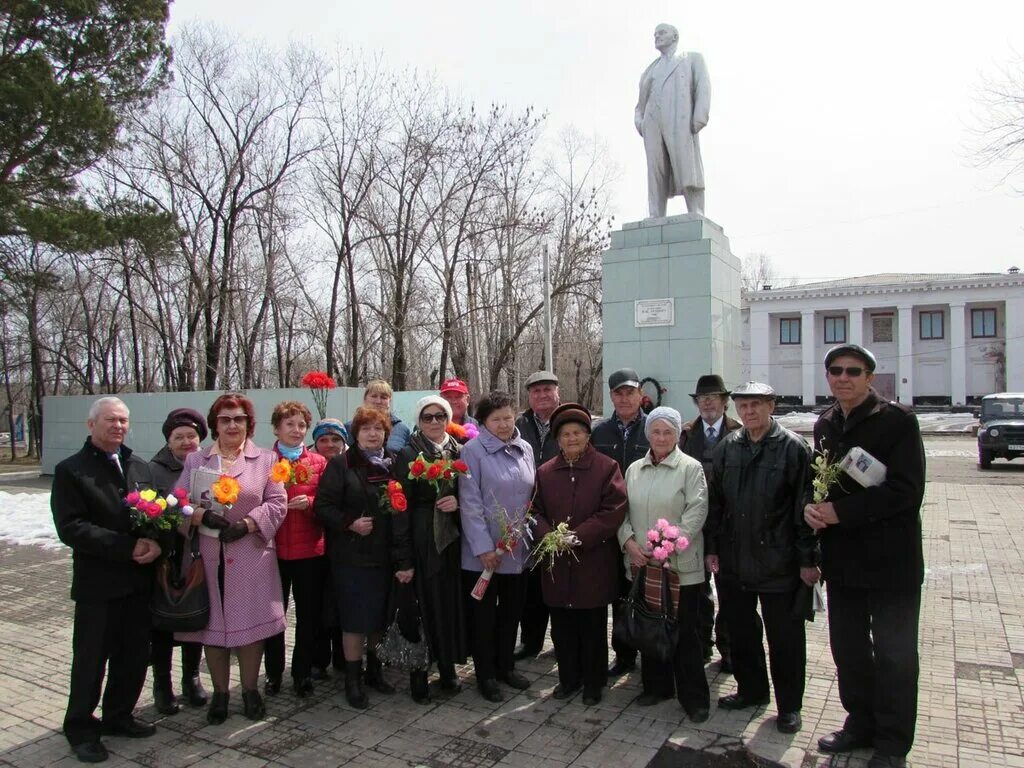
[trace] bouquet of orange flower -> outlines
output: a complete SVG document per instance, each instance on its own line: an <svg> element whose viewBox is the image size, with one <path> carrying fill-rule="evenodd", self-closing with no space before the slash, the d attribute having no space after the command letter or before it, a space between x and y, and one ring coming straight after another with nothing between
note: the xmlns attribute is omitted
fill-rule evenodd
<svg viewBox="0 0 1024 768"><path fill-rule="evenodd" d="M408 501L402 486L398 481L390 480L387 484L386 489L386 493L379 498L380 508L384 514L396 514L405 512L408 507Z"/></svg>
<svg viewBox="0 0 1024 768"><path fill-rule="evenodd" d="M326 414L326 404L329 390L335 388L336 384L334 380L330 375L323 371L314 370L306 373L301 380L301 385L310 389L321 420L325 418Z"/></svg>
<svg viewBox="0 0 1024 768"><path fill-rule="evenodd" d="M216 482L211 485L211 491L216 502L220 504L227 509L230 509L238 500L241 488L239 483L233 478L227 475L221 475Z"/></svg>
<svg viewBox="0 0 1024 768"><path fill-rule="evenodd" d="M296 484L303 484L308 483L312 475L312 471L308 464L301 461L297 461L293 462L285 458L281 458L271 467L270 477L271 481L284 483L286 487L290 487Z"/></svg>
<svg viewBox="0 0 1024 768"><path fill-rule="evenodd" d="M463 425L458 424L450 420L446 427L446 432L457 441L463 444L478 436L479 430L474 424L470 423Z"/></svg>
<svg viewBox="0 0 1024 768"><path fill-rule="evenodd" d="M427 461L422 451L409 465L408 479L429 482L434 488L438 496L442 496L453 489L459 476L470 476L469 467L465 462L459 459L452 460L442 459Z"/></svg>

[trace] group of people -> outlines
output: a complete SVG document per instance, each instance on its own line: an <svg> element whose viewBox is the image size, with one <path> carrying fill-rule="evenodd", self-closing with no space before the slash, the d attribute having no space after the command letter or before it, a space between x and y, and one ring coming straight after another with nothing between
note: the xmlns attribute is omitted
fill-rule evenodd
<svg viewBox="0 0 1024 768"><path fill-rule="evenodd" d="M529 408L517 416L514 397L501 391L482 396L469 417L470 389L456 378L416 403L411 426L391 412L391 386L372 381L351 421L314 419L301 401L280 402L269 417L276 440L270 448L256 446L254 404L239 393L218 396L205 417L190 408L174 409L162 427L168 444L148 463L123 445L130 418L124 402L107 396L92 404L84 449L56 467L51 503L58 534L73 549L75 618L71 687L63 731L77 756L87 763L107 758L101 735L146 737L155 729L131 715L152 663L155 706L166 715L179 710L171 679L172 646L181 645L183 698L217 724L229 717L230 656L237 655L244 716L260 720L267 712L258 677L265 668L264 696L279 692L285 669L285 615L291 599L295 623L290 669L295 694L306 697L333 669L342 674L348 705L365 709L370 692L394 694L375 649L392 620L426 647L439 675L436 684L422 665L409 673L410 693L418 703L462 690L456 667L472 658L478 693L493 703L532 684L515 662L541 653L549 624L559 679L552 696L597 705L608 680L637 668L637 650L615 640L609 667L608 608L619 621L634 579L663 583L661 607L678 623L678 640L669 660L640 654L641 707L676 697L692 722L708 720L711 703L705 667L717 645L723 672L733 672L738 688L717 701L722 710L762 706L770 701L769 670L782 733L799 731L806 662L804 626L811 587L823 576L828 588L831 641L847 723L818 744L827 753L874 746L873 766L902 766L913 740L917 677L917 620L923 571L920 514L925 465L916 418L903 406L880 399L870 387L876 360L864 347L845 345L829 350L824 367L835 401L815 426L815 448L837 458L860 446L888 468L884 483L864 489L845 477L819 502L812 500L812 450L774 418L775 392L765 383L749 382L729 392L719 375L701 376L692 397L700 415L686 423L674 408L643 409L639 375L632 368L615 371L607 380L614 413L596 425L586 407L560 401L556 374L540 370L526 380ZM211 612L204 630L171 634L151 631L148 608L154 564L164 557L185 568L197 541L205 572ZM133 534L125 498L129 491L152 487L162 494L181 486L196 508L175 536L152 539ZM227 505L207 501L197 478L223 475L237 480L238 499ZM571 534L569 547L539 562L534 549L551 533ZM653 549L650 535L666 520L680 544L670 553ZM273 471L282 458L305 470L283 479ZM206 693L197 672L204 653L214 690ZM94 717L106 671L102 722ZM732 398L739 421L725 414Z"/></svg>

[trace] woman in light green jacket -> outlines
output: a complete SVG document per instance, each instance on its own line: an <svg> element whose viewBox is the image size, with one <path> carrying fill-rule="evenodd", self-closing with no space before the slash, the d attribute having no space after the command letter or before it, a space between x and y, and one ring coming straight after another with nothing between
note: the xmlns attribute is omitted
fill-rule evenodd
<svg viewBox="0 0 1024 768"><path fill-rule="evenodd" d="M642 706L649 706L672 696L674 689L682 706L693 722L704 722L709 716L710 694L704 672L698 624L700 590L704 581L703 540L702 530L707 514L707 487L701 463L679 451L678 444L682 423L681 415L674 408L658 407L647 416L645 431L651 447L646 456L630 465L625 476L630 510L617 535L624 552L626 568L629 575L652 562L647 534L662 517L690 542L684 549L669 556L665 564L679 579L679 601L676 608L679 625L679 640L671 669L644 655L641 664L643 692L636 702Z"/></svg>

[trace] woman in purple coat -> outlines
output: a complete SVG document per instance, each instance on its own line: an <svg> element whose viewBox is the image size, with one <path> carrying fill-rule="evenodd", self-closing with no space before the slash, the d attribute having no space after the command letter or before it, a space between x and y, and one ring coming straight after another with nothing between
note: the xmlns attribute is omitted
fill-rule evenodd
<svg viewBox="0 0 1024 768"><path fill-rule="evenodd" d="M462 450L461 457L469 467L469 475L459 477L459 497L462 528L461 558L466 590L471 590L485 569L494 571L489 584L481 599L471 599L469 617L472 652L478 688L486 700L499 703L504 698L497 684L498 679L517 690L529 687L529 681L514 670L513 652L525 595L524 565L529 553L529 542L522 542L510 551L500 554L495 550L501 538L502 520L523 530L523 521L530 507L535 477L535 469L532 448L520 435L515 423L512 396L502 392L492 392L479 402L475 415L481 425L479 436L468 442Z"/></svg>
<svg viewBox="0 0 1024 768"><path fill-rule="evenodd" d="M259 448L250 439L256 424L253 403L242 395L225 394L213 403L207 419L215 443L209 448L194 452L186 458L181 480L197 507L191 521L200 534L200 546L210 598L210 619L205 631L175 634L178 640L203 643L214 689L206 719L214 725L227 719L231 649L238 653L245 716L253 720L261 719L267 712L257 688L264 640L285 630L285 620L274 538L286 514L286 494L282 483L270 481L270 470L275 461L274 452ZM209 492L210 484L222 474L234 478L240 486L237 502L227 507L214 502Z"/></svg>

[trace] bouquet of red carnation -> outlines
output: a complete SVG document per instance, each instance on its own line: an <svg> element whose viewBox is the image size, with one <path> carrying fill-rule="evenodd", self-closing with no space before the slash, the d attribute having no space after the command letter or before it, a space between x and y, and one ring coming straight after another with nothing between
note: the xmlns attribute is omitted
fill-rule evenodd
<svg viewBox="0 0 1024 768"><path fill-rule="evenodd" d="M379 501L381 510L386 514L393 514L404 513L408 507L408 501L402 486L398 481L389 480L385 489L386 493L380 497Z"/></svg>
<svg viewBox="0 0 1024 768"><path fill-rule="evenodd" d="M459 476L470 476L469 467L463 460L438 459L433 461L428 461L422 452L409 465L408 479L425 481L431 484L439 497L453 490Z"/></svg>
<svg viewBox="0 0 1024 768"><path fill-rule="evenodd" d="M333 378L325 372L315 370L306 373L301 380L301 385L309 388L312 394L321 420L325 418L326 414L326 403L328 394L328 390L336 388L336 384Z"/></svg>

